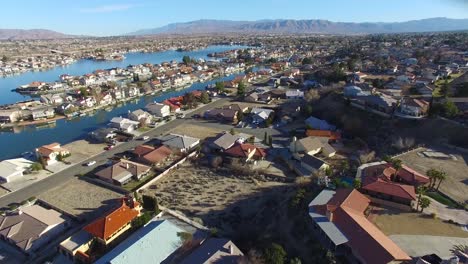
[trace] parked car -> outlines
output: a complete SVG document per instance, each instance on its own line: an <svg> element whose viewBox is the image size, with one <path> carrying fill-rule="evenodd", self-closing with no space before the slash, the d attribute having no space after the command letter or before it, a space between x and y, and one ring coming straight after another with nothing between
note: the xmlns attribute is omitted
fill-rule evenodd
<svg viewBox="0 0 468 264"><path fill-rule="evenodd" d="M147 136L143 136L142 139L143 140L145 141L149 139L151 137Z"/></svg>
<svg viewBox="0 0 468 264"><path fill-rule="evenodd" d="M105 150L110 150L114 148L114 145L107 145L109 146L105 147Z"/></svg>
<svg viewBox="0 0 468 264"><path fill-rule="evenodd" d="M92 160L94 161L90 161L86 163L86 166L92 166L96 164L96 161Z"/></svg>

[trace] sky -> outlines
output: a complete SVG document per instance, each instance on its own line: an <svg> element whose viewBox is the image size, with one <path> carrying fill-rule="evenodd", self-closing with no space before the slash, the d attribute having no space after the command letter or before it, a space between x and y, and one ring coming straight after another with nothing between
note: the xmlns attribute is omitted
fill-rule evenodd
<svg viewBox="0 0 468 264"><path fill-rule="evenodd" d="M191 21L201 19L219 19L251 21L265 19L325 19L336 22L396 22L435 17L468 18L468 0L234 0L105 0L17 0L13 1L2 1L0 8L0 29L49 29L69 34L103 36L118 35L139 30L163 26L170 23Z"/></svg>

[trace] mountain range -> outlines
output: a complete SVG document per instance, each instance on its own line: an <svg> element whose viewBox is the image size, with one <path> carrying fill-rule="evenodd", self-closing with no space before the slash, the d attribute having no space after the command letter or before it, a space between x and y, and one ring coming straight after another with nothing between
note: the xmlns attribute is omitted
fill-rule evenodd
<svg viewBox="0 0 468 264"><path fill-rule="evenodd" d="M326 20L296 20L288 19L245 21L215 20L199 20L181 23L173 23L162 27L140 30L123 35L127 36L153 35L164 34L205 34L228 33L241 33L264 34L278 33L301 34L333 34L350 35L384 33L423 32L458 31L468 30L468 19L432 18L416 20L402 22L366 22L362 23L340 22L334 22ZM0 29L0 40L50 39L56 39L78 37L74 35L70 35L46 29Z"/></svg>
<svg viewBox="0 0 468 264"><path fill-rule="evenodd" d="M182 23L173 23L162 27L142 30L126 34L127 35L144 35L167 34L197 34L220 33L293 33L302 34L343 34L347 35L358 34L389 33L418 32L428 32L449 31L468 30L468 19L430 18L429 19L415 20L403 22L368 22L362 23L334 22L326 20L295 20L289 19L246 21L212 20L200 20Z"/></svg>
<svg viewBox="0 0 468 264"><path fill-rule="evenodd" d="M0 29L0 40L14 40L37 39L52 39L69 38L74 36L50 30L44 29L27 29L29 30L21 29Z"/></svg>

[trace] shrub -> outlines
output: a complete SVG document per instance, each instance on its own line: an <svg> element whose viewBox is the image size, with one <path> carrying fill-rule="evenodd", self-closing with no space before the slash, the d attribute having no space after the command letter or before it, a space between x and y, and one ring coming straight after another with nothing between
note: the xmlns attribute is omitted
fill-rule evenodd
<svg viewBox="0 0 468 264"><path fill-rule="evenodd" d="M436 213L432 213L430 214L433 219L436 219L437 218L437 214Z"/></svg>

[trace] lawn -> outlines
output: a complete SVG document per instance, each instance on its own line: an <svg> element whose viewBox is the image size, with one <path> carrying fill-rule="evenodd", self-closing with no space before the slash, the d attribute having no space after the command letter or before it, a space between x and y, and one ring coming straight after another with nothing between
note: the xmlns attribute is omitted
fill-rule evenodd
<svg viewBox="0 0 468 264"><path fill-rule="evenodd" d="M440 92L440 90L442 87L445 81L446 80L439 79L434 83L435 87L433 94L434 97L439 97L443 96ZM455 79L461 76L462 74L460 73L458 74L454 74L450 75L450 79L447 79L448 84L449 84Z"/></svg>
<svg viewBox="0 0 468 264"><path fill-rule="evenodd" d="M132 180L123 186L122 187L126 190L130 191L131 192L148 182L152 179L154 178L155 174L152 172L147 175L139 180Z"/></svg>
<svg viewBox="0 0 468 264"><path fill-rule="evenodd" d="M459 205L455 203L451 200L445 197L439 193L437 192L428 192L426 195L439 202L447 206L454 208L458 208L459 206Z"/></svg>
<svg viewBox="0 0 468 264"><path fill-rule="evenodd" d="M404 212L393 209L373 208L369 217L370 220L383 232L387 235L425 235L438 236L461 237L468 238L468 232L462 230L460 226L453 224L446 223L439 219L435 219L429 216L411 212Z"/></svg>

